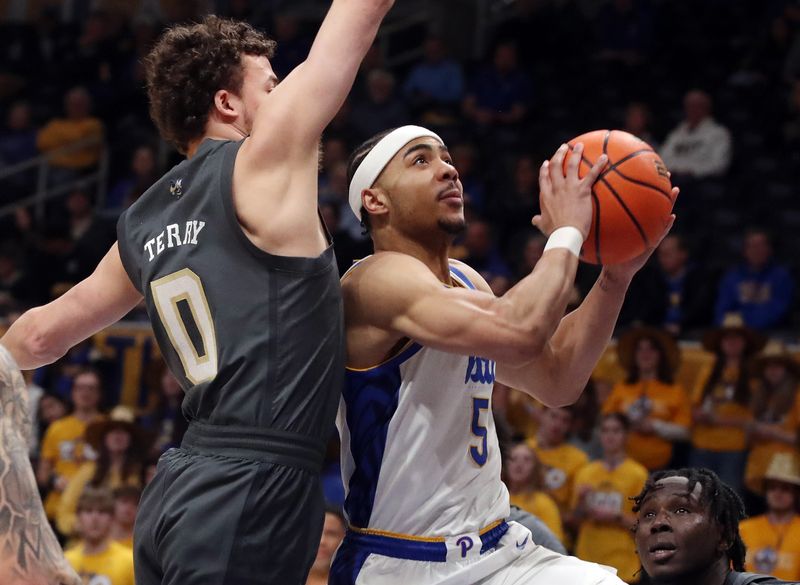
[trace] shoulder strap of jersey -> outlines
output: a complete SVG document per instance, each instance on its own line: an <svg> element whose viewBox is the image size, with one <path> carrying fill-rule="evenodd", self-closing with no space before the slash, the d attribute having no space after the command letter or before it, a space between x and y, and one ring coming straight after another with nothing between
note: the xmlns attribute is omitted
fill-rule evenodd
<svg viewBox="0 0 800 585"><path fill-rule="evenodd" d="M366 257L353 261L353 263L345 272L340 278L340 282L344 280L358 265L367 259L371 257L371 255L366 256Z"/></svg>
<svg viewBox="0 0 800 585"><path fill-rule="evenodd" d="M471 289L476 289L475 285L471 281L466 275L465 273L455 266L453 262L450 262L449 265L451 276L455 277L455 279L465 287Z"/></svg>

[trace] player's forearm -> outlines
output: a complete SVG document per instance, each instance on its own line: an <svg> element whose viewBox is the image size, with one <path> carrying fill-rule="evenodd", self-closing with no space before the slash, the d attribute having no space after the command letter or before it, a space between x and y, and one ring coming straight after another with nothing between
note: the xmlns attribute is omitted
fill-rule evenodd
<svg viewBox="0 0 800 585"><path fill-rule="evenodd" d="M537 264L535 270L523 279L502 297L506 312L505 319L510 323L519 325L523 329L531 332L531 349L533 355L537 355L552 336L564 314L571 295L578 263L577 258L565 248L556 248L545 253Z"/></svg>
<svg viewBox="0 0 800 585"><path fill-rule="evenodd" d="M0 561L0 582L6 583L17 582L55 582L52 578L57 572L64 570L64 561L61 548L46 519L27 451L26 431L29 427L29 417L27 407L27 387L19 370L8 352L0 348L0 515L4 520L0 524L0 549L7 552Z"/></svg>
<svg viewBox="0 0 800 585"><path fill-rule="evenodd" d="M39 307L26 312L14 323L0 340L0 345L6 348L11 354L21 369L27 370L36 368L51 363L65 354L68 348L56 343L48 332L49 329L44 322L43 308Z"/></svg>
<svg viewBox="0 0 800 585"><path fill-rule="evenodd" d="M610 340L630 282L629 278L615 275L604 269L592 289L578 308L562 319L552 341L553 351L560 366L556 369L559 377L556 383L567 403L574 402L581 393Z"/></svg>
<svg viewBox="0 0 800 585"><path fill-rule="evenodd" d="M306 60L288 75L267 100L266 107L260 108L254 124L253 136L265 145L277 145L279 151L283 151L295 145L304 156L307 147L316 145L322 132L339 110L351 89L363 58L373 43L382 19L393 5L393 0L334 0L319 30Z"/></svg>

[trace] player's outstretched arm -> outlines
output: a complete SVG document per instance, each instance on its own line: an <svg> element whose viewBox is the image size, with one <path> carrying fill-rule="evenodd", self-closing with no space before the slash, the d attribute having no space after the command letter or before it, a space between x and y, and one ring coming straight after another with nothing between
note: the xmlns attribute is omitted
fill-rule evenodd
<svg viewBox="0 0 800 585"><path fill-rule="evenodd" d="M0 346L0 582L6 585L30 584L43 585L78 585L82 582L65 559L60 546L47 521L29 458L26 433L29 426L27 387L21 374L9 352Z"/></svg>
<svg viewBox="0 0 800 585"><path fill-rule="evenodd" d="M315 148L322 132L339 110L350 90L362 61L373 42L382 19L393 5L395 0L334 0L316 36L307 59L290 73L283 81L264 97L255 119L251 136L244 148L256 164L264 164L263 154L273 157L307 157L309 148Z"/></svg>
<svg viewBox="0 0 800 585"><path fill-rule="evenodd" d="M503 297L495 297L481 278L480 290L446 287L421 261L408 255L392 252L379 253L365 261L342 281L348 332L349 364L361 367L371 364L360 363L361 349L372 345L371 332L378 331L390 334L393 341L406 337L426 346L455 353L479 356L518 365L530 362L543 350L567 304L578 260L564 249L554 249L546 253L533 273ZM473 273L473 281L481 277Z"/></svg>
<svg viewBox="0 0 800 585"><path fill-rule="evenodd" d="M0 344L7 349L22 369L32 369L51 363L65 354L71 347L120 319L136 306L142 297L131 282L123 267L116 242L90 276L79 283L59 298L46 305L29 310L14 323L0 340Z"/></svg>

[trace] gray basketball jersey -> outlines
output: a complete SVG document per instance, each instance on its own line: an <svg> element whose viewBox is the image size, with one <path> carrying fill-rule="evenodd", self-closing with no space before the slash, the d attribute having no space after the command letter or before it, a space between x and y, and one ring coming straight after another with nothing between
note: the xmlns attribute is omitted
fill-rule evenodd
<svg viewBox="0 0 800 585"><path fill-rule="evenodd" d="M275 429L326 439L333 425L344 368L343 312L336 261L331 245L317 258L282 257L266 253L250 242L238 223L232 199L232 176L235 158L242 143L206 139L193 157L172 168L121 216L118 225L119 252L124 266L134 285L143 294L156 337L168 365L187 391L182 410L190 421Z"/></svg>

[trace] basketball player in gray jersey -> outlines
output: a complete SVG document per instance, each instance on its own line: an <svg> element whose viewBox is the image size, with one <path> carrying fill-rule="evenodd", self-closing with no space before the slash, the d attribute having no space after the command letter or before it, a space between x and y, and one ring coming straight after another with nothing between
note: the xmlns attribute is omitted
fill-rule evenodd
<svg viewBox="0 0 800 585"><path fill-rule="evenodd" d="M188 156L154 185L119 219L117 241L91 276L56 301L25 313L0 341L20 367L27 370L54 361L75 344L124 316L144 298L158 342L169 366L187 391L182 410L191 423L181 448L165 453L142 500L134 536L137 585L302 584L313 561L324 518L319 473L339 394L344 355L341 295L331 241L317 213L318 142L322 131L341 106L391 0L334 0L307 58L279 84L270 64L275 44L246 24L208 16L202 23L171 28L155 45L146 62L151 114L163 137Z"/></svg>

